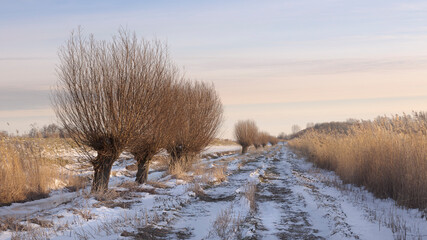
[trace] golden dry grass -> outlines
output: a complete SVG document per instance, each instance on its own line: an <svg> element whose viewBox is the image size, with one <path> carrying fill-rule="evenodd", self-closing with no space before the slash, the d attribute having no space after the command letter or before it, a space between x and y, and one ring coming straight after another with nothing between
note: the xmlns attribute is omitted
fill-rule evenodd
<svg viewBox="0 0 427 240"><path fill-rule="evenodd" d="M379 118L372 122L363 122L354 124L346 134L334 132L308 131L303 135L288 142L289 146L303 154L311 161L320 167L334 170L344 182L352 183L365 186L378 197L390 197L396 200L399 204L415 208L427 208L427 122L425 113L414 113L413 116L406 115L389 118Z"/></svg>
<svg viewBox="0 0 427 240"><path fill-rule="evenodd" d="M217 216L215 220L212 224L211 229L208 236L209 239L217 239L217 238L225 240L238 239L242 239L241 226L244 220L240 216L239 214L234 213L231 205L229 208L222 209Z"/></svg>
<svg viewBox="0 0 427 240"><path fill-rule="evenodd" d="M219 183L223 182L227 180L227 166L225 165L218 165L211 169L211 170L210 174L215 181Z"/></svg>
<svg viewBox="0 0 427 240"><path fill-rule="evenodd" d="M90 181L90 180L89 176L73 175L67 175L64 177L61 178L64 179L66 183L66 188L70 191L78 191L85 188L89 185Z"/></svg>
<svg viewBox="0 0 427 240"><path fill-rule="evenodd" d="M257 187L256 183L252 182L249 182L245 187L245 193L244 191L245 196L249 202L251 211L255 211L256 209L256 195Z"/></svg>
<svg viewBox="0 0 427 240"><path fill-rule="evenodd" d="M183 161L179 161L174 164L169 166L168 170L169 171L167 172L175 178L180 179L186 181L192 181L193 177L189 175L189 171L192 171L193 166L192 166L191 162Z"/></svg>
<svg viewBox="0 0 427 240"><path fill-rule="evenodd" d="M229 139L225 139L215 138L210 144L210 146L224 146L235 145L239 145L238 143L234 141Z"/></svg>
<svg viewBox="0 0 427 240"><path fill-rule="evenodd" d="M49 159L43 157L43 150L36 142L18 138L2 138L0 141L0 205L18 201L22 201L39 198L47 195L49 189L53 187L55 177L58 177L58 167L53 165Z"/></svg>

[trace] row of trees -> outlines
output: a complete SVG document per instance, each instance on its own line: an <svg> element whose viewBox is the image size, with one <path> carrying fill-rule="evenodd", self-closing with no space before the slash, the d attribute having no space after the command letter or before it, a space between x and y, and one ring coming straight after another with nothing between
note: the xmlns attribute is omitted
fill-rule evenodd
<svg viewBox="0 0 427 240"><path fill-rule="evenodd" d="M240 120L235 124L234 133L235 137L237 141L242 147L242 154L246 153L249 147L249 146L253 145L255 148L264 147L269 143L272 145L276 145L279 141L276 137L272 136L266 132L259 130L256 124L253 120Z"/></svg>
<svg viewBox="0 0 427 240"><path fill-rule="evenodd" d="M72 139L85 150L96 150L97 156L89 159L94 169L92 192L104 191L108 189L109 178L112 166L122 152L127 151L133 153L138 164L136 181L142 183L146 181L151 158L162 149L166 149L171 155L171 168L181 161L186 161L203 150L218 132L222 119L223 107L213 85L194 81L188 81L177 69L170 59L167 48L164 44L156 40L150 41L138 39L135 34L122 30L110 41L95 40L94 36L84 37L80 29L72 33L70 38L59 51L60 63L57 70L59 81L53 96L53 104L56 115Z"/></svg>
<svg viewBox="0 0 427 240"><path fill-rule="evenodd" d="M27 136L31 138L66 138L68 137L66 132L65 129L53 123L52 124L46 125L40 128L38 128L36 124L31 124L31 128Z"/></svg>
<svg viewBox="0 0 427 240"><path fill-rule="evenodd" d="M0 130L0 138L3 137L8 137L19 136L33 138L67 138L68 136L64 128L61 127L53 123L52 124L44 125L43 127L39 128L36 123L30 125L31 128L28 133L26 133L19 135L18 129L16 133L17 134L10 134L6 131L4 130Z"/></svg>

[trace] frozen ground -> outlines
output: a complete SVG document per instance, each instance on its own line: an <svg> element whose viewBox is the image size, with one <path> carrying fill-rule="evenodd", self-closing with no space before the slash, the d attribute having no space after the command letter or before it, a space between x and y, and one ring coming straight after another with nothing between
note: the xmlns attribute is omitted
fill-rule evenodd
<svg viewBox="0 0 427 240"><path fill-rule="evenodd" d="M76 192L54 191L49 198L0 208L0 239L10 239L14 237L40 239L235 239L427 239L427 223L425 212L397 207L393 201L377 199L362 188L342 184L334 173L316 168L302 159L297 158L284 144L261 151L254 151L245 155L239 155L231 152L238 150L235 146L223 146L206 151L201 162L196 164L193 171L178 178L165 174L164 169L154 166L149 175L149 184L139 185L132 184L135 174L129 166L135 163L133 159L124 157L114 165L110 186L113 191L107 194L94 197L88 194L88 188ZM218 169L226 172L226 180L219 174L214 174Z"/></svg>

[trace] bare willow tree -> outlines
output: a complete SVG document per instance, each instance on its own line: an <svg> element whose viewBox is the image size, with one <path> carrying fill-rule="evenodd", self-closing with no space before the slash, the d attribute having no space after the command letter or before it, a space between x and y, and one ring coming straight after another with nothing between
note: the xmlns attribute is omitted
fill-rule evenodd
<svg viewBox="0 0 427 240"><path fill-rule="evenodd" d="M132 145L130 151L134 156L137 162L137 172L135 181L141 184L146 182L147 180L150 163L153 157L165 147L168 140L173 137L174 129L179 128L178 121L175 120L177 116L177 112L175 112L173 106L177 99L176 85L179 84L180 77L174 67L170 66L164 74L164 84L162 88L158 90L158 103L152 114L151 118L156 120L143 132L137 132L138 138L136 144Z"/></svg>
<svg viewBox="0 0 427 240"><path fill-rule="evenodd" d="M234 134L237 141L242 147L242 154L246 153L249 146L251 146L254 142L257 136L258 132L258 128L256 124L253 120L239 120L235 125Z"/></svg>
<svg viewBox="0 0 427 240"><path fill-rule="evenodd" d="M201 152L214 139L218 132L222 122L223 116L223 108L219 97L213 85L195 81L193 82L185 81L175 87L177 97L174 106L176 114L175 116L178 126L173 133L166 146L166 150L171 154L171 161L170 168L173 168L180 161L188 161L193 157Z"/></svg>
<svg viewBox="0 0 427 240"><path fill-rule="evenodd" d="M73 140L87 151L94 149L97 153L96 157L91 157L90 161L94 169L92 192L107 191L112 165L123 151L135 142L136 132L143 132L155 120L150 118L157 103L157 89L162 88L162 81L158 81L164 71L163 64L167 58L164 46L157 41L138 40L135 35L122 30L110 42L95 40L92 34L85 38L80 29L72 33L70 38L59 51L60 64L57 69L59 80L52 99L54 109L58 118Z"/></svg>
<svg viewBox="0 0 427 240"><path fill-rule="evenodd" d="M274 146L278 144L279 140L278 138L273 136L269 136L269 141L272 146Z"/></svg>
<svg viewBox="0 0 427 240"><path fill-rule="evenodd" d="M255 136L252 143L254 145L255 149L257 149L261 147L262 146L261 139L259 135L259 131Z"/></svg>
<svg viewBox="0 0 427 240"><path fill-rule="evenodd" d="M295 124L294 125L293 124L291 128L292 130L292 134L295 134L299 132L300 130L301 132L301 127L299 125Z"/></svg>
<svg viewBox="0 0 427 240"><path fill-rule="evenodd" d="M262 132L259 132L257 137L258 141L258 145L259 144L263 147L265 147L269 142L271 136L266 132L260 131Z"/></svg>

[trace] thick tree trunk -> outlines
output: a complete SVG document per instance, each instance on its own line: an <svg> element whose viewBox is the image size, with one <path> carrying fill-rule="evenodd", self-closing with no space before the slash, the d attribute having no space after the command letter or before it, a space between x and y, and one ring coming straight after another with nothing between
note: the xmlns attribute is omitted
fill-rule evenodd
<svg viewBox="0 0 427 240"><path fill-rule="evenodd" d="M242 154L245 154L247 152L248 148L249 147L245 145L243 146L242 147Z"/></svg>
<svg viewBox="0 0 427 240"><path fill-rule="evenodd" d="M93 179L91 191L92 193L99 192L104 192L108 190L108 185L111 171L113 163L115 162L119 155L120 154L110 154L106 155L99 152L97 157L96 157L95 161L92 162L94 170L94 174Z"/></svg>
<svg viewBox="0 0 427 240"><path fill-rule="evenodd" d="M182 156L182 153L181 148L178 147L176 148L172 151L171 152L170 154L173 161L176 162L180 160Z"/></svg>
<svg viewBox="0 0 427 240"><path fill-rule="evenodd" d="M145 183L147 180L149 168L149 165L151 160L154 155L154 154L147 152L143 153L134 154L134 155L137 161L138 171L137 169L136 180L134 180L140 184Z"/></svg>

